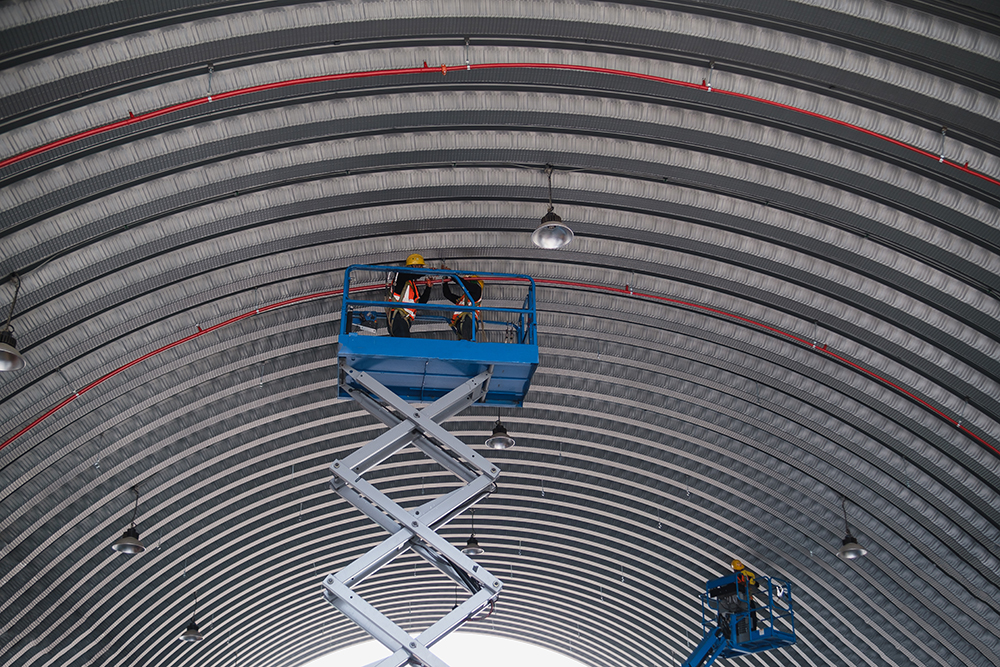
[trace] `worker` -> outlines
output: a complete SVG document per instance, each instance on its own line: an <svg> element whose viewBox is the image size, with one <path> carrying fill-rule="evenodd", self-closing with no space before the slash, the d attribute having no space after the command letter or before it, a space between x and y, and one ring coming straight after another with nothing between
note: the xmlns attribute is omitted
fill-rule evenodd
<svg viewBox="0 0 1000 667"><path fill-rule="evenodd" d="M484 290L484 284L482 280L474 276L459 279L453 276L442 285L444 295L449 301L458 306L481 306ZM450 326L460 339L469 341L473 340L473 333L477 320L477 311L455 311L452 316Z"/></svg>
<svg viewBox="0 0 1000 667"><path fill-rule="evenodd" d="M431 286L429 281L424 280L424 290L420 291L418 284L422 276L419 272L425 265L424 258L419 254L415 253L408 256L406 260L407 271L401 271L395 274L390 290L390 301L413 304L418 303L427 303L431 293ZM412 308L389 308L387 312L387 322L390 335L397 337L410 337L410 331L411 325L416 315L416 310Z"/></svg>
<svg viewBox="0 0 1000 667"><path fill-rule="evenodd" d="M739 584L746 584L755 588L757 587L755 579L755 574L744 566L740 560L734 559L731 564L734 572L738 575L737 580Z"/></svg>
<svg viewBox="0 0 1000 667"><path fill-rule="evenodd" d="M742 607L741 611L750 611L749 616L751 623L751 630L756 631L757 627L756 610L757 606L754 597L754 592L758 587L754 573L743 565L738 559L734 559L731 564L734 572L737 574L737 581L738 589L741 594L740 605Z"/></svg>

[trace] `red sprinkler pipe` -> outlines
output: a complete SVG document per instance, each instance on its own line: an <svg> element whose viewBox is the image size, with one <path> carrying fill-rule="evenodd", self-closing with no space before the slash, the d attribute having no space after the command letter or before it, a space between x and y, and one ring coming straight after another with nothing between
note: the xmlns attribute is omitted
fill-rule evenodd
<svg viewBox="0 0 1000 667"><path fill-rule="evenodd" d="M1000 180L986 174L931 153L916 146L842 120L798 107L751 95L708 86L704 83L693 83L630 71L579 65L551 63L481 63L472 65L452 66L451 71L456 72L480 69L551 69L597 73L641 79L740 98L800 113L849 128L914 152L999 186ZM446 75L450 66L428 67L425 62L424 67L378 70L335 74L293 79L243 88L199 98L135 116L88 130L50 142L0 161L0 169L28 158L83 139L217 100L225 99L262 91L308 84L351 79L441 72Z"/></svg>
<svg viewBox="0 0 1000 667"><path fill-rule="evenodd" d="M932 412L984 446L1000 456L1000 450L947 414L905 388L881 375L828 349L826 345L819 347L792 333L740 315L703 305L659 295L636 292L630 289L597 284L551 279L536 279L535 284L593 290L633 298L646 299L672 304L715 315L756 327L818 351L899 392ZM107 373L83 387L50 408L1 444L1 450L18 439L77 398L131 367L161 353L232 324L261 313L301 302L341 295L344 290L338 289L301 296L267 305L231 318L168 344L145 354ZM383 285L365 285L351 288L351 293L380 289ZM488 280L503 281L518 281L511 278L497 278Z"/></svg>

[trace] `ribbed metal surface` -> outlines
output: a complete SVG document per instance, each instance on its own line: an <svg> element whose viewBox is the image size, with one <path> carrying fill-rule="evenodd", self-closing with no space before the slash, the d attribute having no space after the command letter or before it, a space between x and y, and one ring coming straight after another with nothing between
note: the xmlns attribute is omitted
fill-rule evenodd
<svg viewBox="0 0 1000 667"><path fill-rule="evenodd" d="M65 143L0 167L0 274L23 278L12 327L29 365L0 377L0 580L0 666L292 667L364 636L320 597L320 582L381 540L380 531L329 490L327 467L384 429L356 405L336 398L336 342L343 268L353 263L393 263L414 251L455 268L531 274L539 283L541 363L524 408L503 412L517 447L487 454L504 470L498 490L478 507L476 526L485 565L505 582L495 614L468 627L550 646L595 667L677 666L701 636L697 592L734 558L795 583L799 642L789 649L730 661L747 666L991 666L1000 662L1000 116L1000 15L986 3L937 6L869 1L541 2L446 0L239 3L181 0L69 3L43 0L0 7L0 161L69 137ZM363 585L361 592L408 630L417 631L451 609L456 589L418 559L406 555ZM375 470L376 483L404 506L455 487L455 479L406 451ZM552 164L554 207L577 234L572 246L542 251L528 239L548 204L545 164ZM446 424L467 443L482 442L497 414L477 406ZM128 558L109 549L131 518L133 484L141 491L137 524L148 551ZM840 562L841 495L867 559ZM218 100L227 91L308 77L378 71L383 75L273 87ZM73 135L210 95L213 100L80 138ZM191 618L195 593L205 642L190 646L175 639ZM464 515L443 529L458 544L472 528ZM465 70L468 62L547 65ZM15 285L0 285L0 312L6 313Z"/></svg>

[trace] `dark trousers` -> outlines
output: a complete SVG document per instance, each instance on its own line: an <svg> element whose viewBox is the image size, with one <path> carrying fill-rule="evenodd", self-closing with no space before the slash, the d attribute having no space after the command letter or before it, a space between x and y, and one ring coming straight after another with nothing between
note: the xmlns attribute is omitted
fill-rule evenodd
<svg viewBox="0 0 1000 667"><path fill-rule="evenodd" d="M393 309L388 312L387 323L390 336L397 337L410 337L410 328L411 322L408 318L406 313L401 309Z"/></svg>
<svg viewBox="0 0 1000 667"><path fill-rule="evenodd" d="M451 326L460 339L470 341L473 339L473 335L475 324L475 316L471 313L466 313L459 316L458 318Z"/></svg>

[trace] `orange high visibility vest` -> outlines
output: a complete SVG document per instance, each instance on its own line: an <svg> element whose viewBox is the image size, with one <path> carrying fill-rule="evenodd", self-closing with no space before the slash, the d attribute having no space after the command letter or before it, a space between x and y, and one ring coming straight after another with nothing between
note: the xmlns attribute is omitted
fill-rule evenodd
<svg viewBox="0 0 1000 667"><path fill-rule="evenodd" d="M465 294L465 290L464 286L461 286L462 291L456 304L460 306L469 306L473 305L472 301ZM451 325L454 326L462 315L470 314L469 311L455 311L451 320ZM482 297L484 290L484 286L482 281L477 281L480 285L480 298L476 300L474 305L477 307L481 305ZM474 311L474 314L478 319L479 311Z"/></svg>
<svg viewBox="0 0 1000 667"><path fill-rule="evenodd" d="M401 295L392 291L391 300L406 303L416 303L419 295L419 291L416 280L408 280L405 284ZM410 322L416 317L416 309L409 309L403 308L399 309Z"/></svg>

